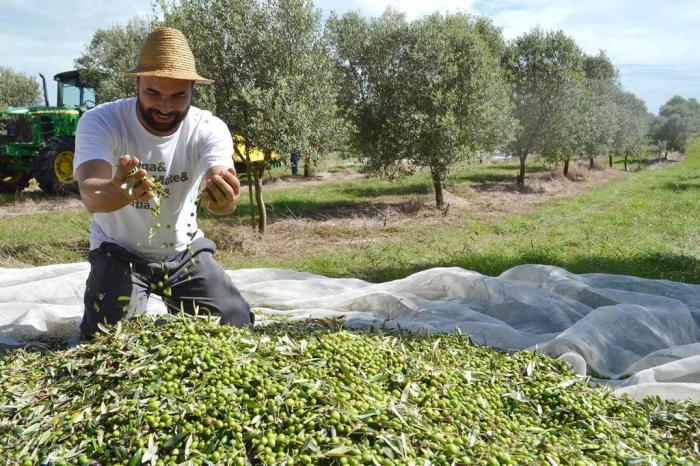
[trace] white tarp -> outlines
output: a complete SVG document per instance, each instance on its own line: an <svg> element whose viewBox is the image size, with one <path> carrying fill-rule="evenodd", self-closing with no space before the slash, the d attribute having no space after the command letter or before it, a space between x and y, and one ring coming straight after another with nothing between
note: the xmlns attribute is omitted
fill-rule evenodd
<svg viewBox="0 0 700 466"><path fill-rule="evenodd" d="M700 399L700 286L667 281L605 274L572 274L560 268L538 265L524 265L510 269L497 278L458 268L437 268L420 272L403 279L377 284L355 279L340 279L281 269L246 269L228 272L254 310L260 323L270 314L283 314L293 319L340 318L350 327L385 326L414 331L448 331L458 328L476 342L505 350L530 349L567 360L579 373L589 373L614 386L616 391L637 398L655 394L668 399ZM86 262L24 269L0 269L0 346L20 346L36 338L77 336L82 312L82 299L89 266ZM165 312L162 303L155 297L149 301L149 313Z"/></svg>

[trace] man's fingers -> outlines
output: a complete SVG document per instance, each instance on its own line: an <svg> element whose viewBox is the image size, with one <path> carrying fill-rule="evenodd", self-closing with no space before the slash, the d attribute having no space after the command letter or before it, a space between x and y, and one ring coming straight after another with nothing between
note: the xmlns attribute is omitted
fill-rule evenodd
<svg viewBox="0 0 700 466"><path fill-rule="evenodd" d="M136 157L126 154L119 158L118 163L117 171L115 174L115 179L120 182L126 182L129 177L129 172L135 167L139 166L139 161Z"/></svg>
<svg viewBox="0 0 700 466"><path fill-rule="evenodd" d="M210 178L207 184L207 187L209 191L210 197L213 197L213 201L217 204L225 204L229 194L229 190L231 190L230 186L225 182L221 176L215 175L214 177Z"/></svg>
<svg viewBox="0 0 700 466"><path fill-rule="evenodd" d="M240 182L236 176L236 172L234 168L230 168L226 171L222 171L219 175L231 188L233 192L234 197L238 195L240 191Z"/></svg>
<svg viewBox="0 0 700 466"><path fill-rule="evenodd" d="M223 205L232 202L234 195L234 191L231 185L221 175L215 175L207 180L206 185L208 193L207 198L215 204Z"/></svg>
<svg viewBox="0 0 700 466"><path fill-rule="evenodd" d="M147 199L154 198L156 194L152 191L153 183L150 179L146 178L142 178L139 184L134 189L134 197L136 198Z"/></svg>

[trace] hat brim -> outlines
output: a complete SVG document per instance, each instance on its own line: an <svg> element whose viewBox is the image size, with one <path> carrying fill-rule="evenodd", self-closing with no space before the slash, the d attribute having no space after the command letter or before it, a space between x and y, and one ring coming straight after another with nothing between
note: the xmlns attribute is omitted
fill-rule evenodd
<svg viewBox="0 0 700 466"><path fill-rule="evenodd" d="M122 71L123 74L135 77L159 77L184 80L190 81L194 81L199 84L212 84L214 81L205 78L195 73L191 73L174 70L157 70L145 71L137 69Z"/></svg>

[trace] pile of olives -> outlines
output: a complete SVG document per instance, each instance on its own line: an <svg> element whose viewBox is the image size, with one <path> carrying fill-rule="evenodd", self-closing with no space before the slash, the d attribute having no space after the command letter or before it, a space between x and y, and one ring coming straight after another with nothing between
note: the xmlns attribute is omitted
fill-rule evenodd
<svg viewBox="0 0 700 466"><path fill-rule="evenodd" d="M381 329L355 330L319 323L278 322L248 330L220 325L208 318L181 315L164 321L145 316L120 323L90 342L67 349L9 351L0 358L0 463L15 465L406 465L557 465L700 464L697 446L700 429L699 403L672 403L650 398L641 403L615 396L610 388L592 386L573 373L562 362L529 352L506 353L473 344L465 334L415 335Z"/></svg>

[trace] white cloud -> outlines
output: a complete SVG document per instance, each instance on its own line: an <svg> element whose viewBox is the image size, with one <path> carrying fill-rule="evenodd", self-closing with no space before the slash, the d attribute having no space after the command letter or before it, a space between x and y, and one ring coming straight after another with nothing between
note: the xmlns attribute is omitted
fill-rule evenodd
<svg viewBox="0 0 700 466"><path fill-rule="evenodd" d="M408 19L413 19L438 11L443 13L448 12L454 13L459 12L473 12L474 0L435 0L428 2L421 0L357 0L357 7L363 12L368 15L374 16L379 15L385 11L390 6L395 9L406 13Z"/></svg>
<svg viewBox="0 0 700 466"><path fill-rule="evenodd" d="M583 49L590 53L604 48L615 63L640 63L665 64L695 62L700 63L700 59L692 51L700 36L697 25L700 20L700 6L696 0L681 0L665 3L649 0L642 1L622 0L613 1L591 0L584 2L577 0L541 0L533 2L500 1L477 4L476 10L491 16L496 24L503 27L504 37L512 38L539 24L546 29L561 29L576 40Z"/></svg>

